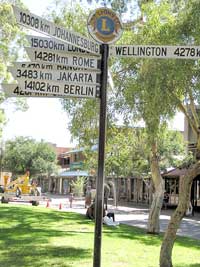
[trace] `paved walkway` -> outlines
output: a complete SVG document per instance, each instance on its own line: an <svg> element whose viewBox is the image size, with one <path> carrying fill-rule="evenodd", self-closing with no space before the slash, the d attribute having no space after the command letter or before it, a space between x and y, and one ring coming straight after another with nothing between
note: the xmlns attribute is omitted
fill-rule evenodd
<svg viewBox="0 0 200 267"><path fill-rule="evenodd" d="M131 207L133 208L121 206L116 209L113 209L116 215L116 220L122 223L147 229L148 217L149 210L148 208L136 207ZM192 217L184 217L179 228L177 234L178 235L191 237L196 239L200 239L200 218L199 216L196 216ZM160 228L161 232L165 232L167 228L171 215L173 212L173 210L168 210L164 211L161 211L160 222Z"/></svg>
<svg viewBox="0 0 200 267"><path fill-rule="evenodd" d="M115 218L117 222L129 225L140 227L146 229L147 227L149 208L144 206L140 206L133 203L131 207L124 204L121 206L116 207L108 204L108 210L115 212ZM200 240L200 213L195 213L195 216L191 217L185 217L182 221L179 229L176 235L186 236L194 238ZM74 200L72 208L69 207L69 202L68 198L61 196L57 196L51 195L52 200L50 203L50 207L59 209L60 205L63 211L71 211L83 214L85 214L86 210L84 206L84 200ZM165 232L170 219L170 217L174 210L169 209L167 210L162 210L160 218L160 226L161 232ZM44 202L43 205L47 205Z"/></svg>

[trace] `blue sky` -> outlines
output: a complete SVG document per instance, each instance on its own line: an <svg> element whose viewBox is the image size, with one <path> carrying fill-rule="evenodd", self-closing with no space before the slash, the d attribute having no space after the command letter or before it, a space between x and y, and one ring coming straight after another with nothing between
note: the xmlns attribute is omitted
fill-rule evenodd
<svg viewBox="0 0 200 267"><path fill-rule="evenodd" d="M54 143L58 146L62 146L66 147L75 145L75 143L72 143L70 133L67 129L68 118L67 114L62 109L59 99L41 98L27 98L27 100L29 107L28 111L24 112L14 110L14 108L9 101L6 104L6 113L8 120L7 126L5 128L3 134L3 139L5 140L13 138L16 136L29 136L39 141L42 139L46 141ZM40 16L44 13L47 6L51 4L52 0L23 0L24 4L28 7L31 12L36 14ZM172 123L173 128L179 129L183 130L183 117L180 113L176 118L174 123ZM71 5L71 0L67 2Z"/></svg>

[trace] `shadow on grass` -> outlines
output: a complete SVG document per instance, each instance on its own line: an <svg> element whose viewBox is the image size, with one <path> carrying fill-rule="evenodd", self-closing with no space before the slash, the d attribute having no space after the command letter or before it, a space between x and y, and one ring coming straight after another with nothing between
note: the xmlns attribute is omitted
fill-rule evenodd
<svg viewBox="0 0 200 267"><path fill-rule="evenodd" d="M104 224L103 230L104 234L110 237L115 238L120 238L124 239L124 238L132 240L138 240L146 245L155 245L160 246L162 242L164 236L163 232L158 235L151 235L147 234L145 229L140 228L133 226L124 225L122 224L121 226L115 227L105 226ZM174 243L180 246L189 248L200 249L200 240L193 239L188 237L184 237L178 236L177 237Z"/></svg>
<svg viewBox="0 0 200 267"><path fill-rule="evenodd" d="M19 241L34 245L37 243L48 243L48 239L51 237L60 237L67 236L74 238L80 234L93 234L93 231L89 227L94 226L94 222L86 219L85 215L81 215L77 213L67 212L62 212L49 209L34 207L8 206L0 205L1 218L0 225L2 224L3 228L0 227L0 231L1 239L0 248L8 247L13 244L17 244ZM151 245L160 246L163 238L163 234L157 235L148 235L145 229L121 224L117 227L103 226L103 231L104 235L111 238L136 240L146 245ZM200 246L200 240L196 240L184 237L177 237L175 244L181 246L190 248L192 247L199 250ZM84 230L77 229L78 224ZM27 234L31 232L31 236Z"/></svg>
<svg viewBox="0 0 200 267"><path fill-rule="evenodd" d="M113 227L107 226L104 225L104 229L103 231L106 236L113 238L118 238L134 240L138 240L146 245L160 245L162 240L162 235L148 235L145 230L137 227L125 225L121 225L117 227Z"/></svg>
<svg viewBox="0 0 200 267"><path fill-rule="evenodd" d="M178 236L175 241L175 245L176 244L183 247L189 248L193 248L199 250L200 250L200 240L193 239L188 237L182 237ZM200 267L200 263L199 266L197 267Z"/></svg>
<svg viewBox="0 0 200 267"><path fill-rule="evenodd" d="M88 247L84 249L77 245L76 247L66 245L64 237L72 241L76 239L76 243L81 234L86 241L90 234L93 234L90 226L90 221L84 220L84 216L79 214L73 213L60 212L48 209L43 209L35 207L13 206L9 206L0 205L0 212L1 216L0 225L0 267L9 267L13 266L18 267L32 267L51 266L70 267L69 263L79 261L82 259L90 260L92 256L92 249ZM53 239L55 243L51 243ZM84 221L84 226L82 225Z"/></svg>
<svg viewBox="0 0 200 267"><path fill-rule="evenodd" d="M30 267L53 266L60 266L65 267L72 266L68 264L71 261L75 262L85 258L91 258L92 255L90 250L83 249L70 247L63 247L65 246L57 247L51 247L29 246L23 247L19 245L18 247L12 248L9 252L5 252L1 254L0 265L2 267L13 267L11 266L20 267L26 267L30 266ZM11 258L11 254L15 256Z"/></svg>
<svg viewBox="0 0 200 267"><path fill-rule="evenodd" d="M5 206L0 204L1 218L6 220L7 221L17 221L24 224L24 225L28 224L31 228L31 224L40 222L40 226L44 222L46 226L46 224L63 220L66 220L65 223L73 224L73 221L76 225L77 223L82 224L89 224L89 221L85 220L84 221L85 216L77 213L69 212L62 212L50 209L47 209L29 206L8 206L8 204Z"/></svg>
<svg viewBox="0 0 200 267"><path fill-rule="evenodd" d="M38 228L32 229L31 230L27 227L21 227L21 225L18 226L12 229L8 228L1 229L0 232L1 240L0 245L0 249L2 250L6 248L4 247L11 247L17 245L22 242L22 243L30 245L41 244L45 244L49 242L49 238L56 237L65 237L76 238L79 234L86 235L91 234L91 232L87 231L81 232L81 234L79 230L75 231L67 231L47 229L42 229Z"/></svg>

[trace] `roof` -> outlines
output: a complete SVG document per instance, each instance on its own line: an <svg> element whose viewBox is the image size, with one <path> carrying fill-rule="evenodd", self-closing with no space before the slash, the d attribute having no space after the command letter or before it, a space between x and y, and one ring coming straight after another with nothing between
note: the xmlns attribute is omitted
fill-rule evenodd
<svg viewBox="0 0 200 267"><path fill-rule="evenodd" d="M185 174L186 170L185 168L179 169L181 168L177 168L173 169L169 171L162 174L162 177L167 178L176 178L180 177L180 176Z"/></svg>
<svg viewBox="0 0 200 267"><path fill-rule="evenodd" d="M66 148L68 147L56 147L55 150L57 155L60 156L60 154L66 153L67 152L71 150L71 147Z"/></svg>
<svg viewBox="0 0 200 267"><path fill-rule="evenodd" d="M62 153L62 156L69 156L71 154L81 152L85 150L82 148L78 148L76 149L72 149L74 150L69 149L68 151Z"/></svg>
<svg viewBox="0 0 200 267"><path fill-rule="evenodd" d="M79 147L81 148L78 148L70 150L70 149L67 151L62 153L62 156L71 154L75 153L82 152L85 150L83 147ZM91 148L92 151L97 151L98 149L98 145L93 145Z"/></svg>
<svg viewBox="0 0 200 267"><path fill-rule="evenodd" d="M83 176L87 176L85 177L89 176L89 173L87 171L81 170L79 171L65 171L59 174L60 177L70 177Z"/></svg>

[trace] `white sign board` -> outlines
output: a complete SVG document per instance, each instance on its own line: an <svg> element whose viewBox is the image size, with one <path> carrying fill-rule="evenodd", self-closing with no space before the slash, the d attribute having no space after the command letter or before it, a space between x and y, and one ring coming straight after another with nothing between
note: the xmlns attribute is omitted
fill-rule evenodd
<svg viewBox="0 0 200 267"><path fill-rule="evenodd" d="M20 78L38 80L36 79L43 80L54 81L67 82L84 84L88 84L99 85L100 79L100 75L94 72L80 71L55 71L40 69L35 69L29 68L23 69L25 68L8 67L8 71L10 71L15 79L16 79Z"/></svg>
<svg viewBox="0 0 200 267"><path fill-rule="evenodd" d="M81 54L74 55L68 54L66 53L42 49L35 48L25 47L25 49L31 61L35 62L46 63L57 64L79 68L82 68L95 70L100 69L100 60L93 56L94 57L87 55L79 55Z"/></svg>
<svg viewBox="0 0 200 267"><path fill-rule="evenodd" d="M200 46L167 46L145 45L133 45L135 46L127 45L124 45L120 46L110 46L109 51L109 56L113 57L118 56L118 57L149 58L164 58L169 59L167 58L180 59L199 59L200 57Z"/></svg>
<svg viewBox="0 0 200 267"><path fill-rule="evenodd" d="M15 15L17 23L24 26L34 30L53 37L59 40L61 40L67 43L75 46L79 48L83 49L92 53L99 54L100 52L100 45L92 40L80 35L77 33L69 31L66 29L47 20L40 17L25 10L20 9L14 6L13 7L14 15Z"/></svg>
<svg viewBox="0 0 200 267"><path fill-rule="evenodd" d="M26 91L25 88L22 87L17 84L1 84L3 91L7 97L53 97L62 98L65 96L60 95L43 93L34 92Z"/></svg>
<svg viewBox="0 0 200 267"><path fill-rule="evenodd" d="M99 97L100 91L100 87L96 85L84 84L68 83L55 81L51 81L28 79L17 78L17 80L20 86L26 91L43 93L47 94L51 94L61 95L67 97L91 98L94 98Z"/></svg>
<svg viewBox="0 0 200 267"><path fill-rule="evenodd" d="M37 36L30 35L26 35L26 39L27 39L31 47L43 49L53 50L58 51L64 51L72 53L72 54L75 53L89 54L89 52L80 48L73 46L62 41L57 40L53 38Z"/></svg>
<svg viewBox="0 0 200 267"><path fill-rule="evenodd" d="M26 62L14 62L13 64L15 68L20 68L24 69L24 70L28 68L31 69L35 70L36 69L41 69L45 71L49 70L50 71L88 71L87 69L77 68L69 66L59 65L60 64L45 63L41 63L28 61ZM100 74L100 70L88 70L92 73L95 72L95 73Z"/></svg>

